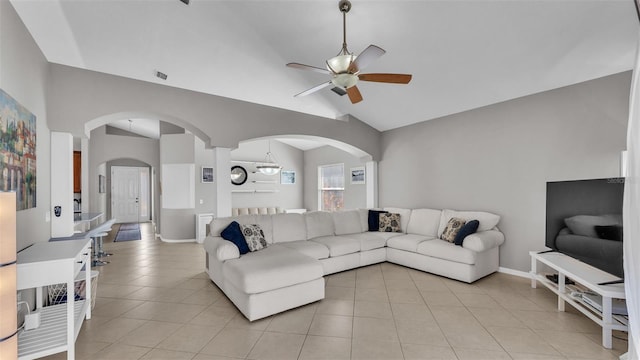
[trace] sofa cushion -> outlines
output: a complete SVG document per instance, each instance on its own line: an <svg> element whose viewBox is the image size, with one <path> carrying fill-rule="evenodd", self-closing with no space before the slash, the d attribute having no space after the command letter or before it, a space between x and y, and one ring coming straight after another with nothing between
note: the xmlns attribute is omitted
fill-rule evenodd
<svg viewBox="0 0 640 360"><path fill-rule="evenodd" d="M379 232L402 232L400 225L400 214L394 213L380 213L379 216Z"/></svg>
<svg viewBox="0 0 640 360"><path fill-rule="evenodd" d="M467 221L474 220L478 220L480 224L479 225L478 231L485 231L493 229L497 225L500 220L500 216L495 214L479 211L461 211L449 210L447 209L442 211L440 223L438 231L438 237L440 237L449 220L454 217L461 218Z"/></svg>
<svg viewBox="0 0 640 360"><path fill-rule="evenodd" d="M379 215L383 213L388 213L388 211L384 210L378 210L372 209L368 211L368 222L367 220L368 226L368 231L379 231L379 219L380 219Z"/></svg>
<svg viewBox="0 0 640 360"><path fill-rule="evenodd" d="M454 217L449 220L443 232L440 237L443 240L453 243L455 240L455 238L460 230L466 223L465 219Z"/></svg>
<svg viewBox="0 0 640 360"><path fill-rule="evenodd" d="M413 209L411 213L407 227L407 233L422 235L435 238L438 237L438 229L442 211L434 209Z"/></svg>
<svg viewBox="0 0 640 360"><path fill-rule="evenodd" d="M209 231L210 235L220 237L222 232L232 221L236 221L239 224L249 224L256 223L255 215L247 215L241 216L218 218L214 218L210 224Z"/></svg>
<svg viewBox="0 0 640 360"><path fill-rule="evenodd" d="M354 239L360 242L360 251L366 251L385 247L386 243L386 239L382 236L378 236L378 233L374 232L364 232L364 233L344 235L344 236L349 238Z"/></svg>
<svg viewBox="0 0 640 360"><path fill-rule="evenodd" d="M252 252L256 251L261 250L267 247L267 243L264 237L264 233L258 224L249 224L247 225L240 225L240 228L248 246L249 250Z"/></svg>
<svg viewBox="0 0 640 360"><path fill-rule="evenodd" d="M306 228L305 220L302 214L292 213L284 213L280 214L272 215L273 233L273 239L275 243L302 240L306 240L307 233Z"/></svg>
<svg viewBox="0 0 640 360"><path fill-rule="evenodd" d="M358 210L348 210L344 211L331 212L335 229L335 235L353 234L360 233L364 231L360 223L360 216Z"/></svg>
<svg viewBox="0 0 640 360"><path fill-rule="evenodd" d="M249 294L254 294L294 285L322 278L324 274L322 264L318 261L289 248L276 244L261 251L249 253L237 259L227 260L223 265L223 276L238 289Z"/></svg>
<svg viewBox="0 0 640 360"><path fill-rule="evenodd" d="M329 236L316 238L308 241L313 241L325 245L329 249L330 257L334 257L358 252L360 251L360 241L358 240L342 236Z"/></svg>
<svg viewBox="0 0 640 360"><path fill-rule="evenodd" d="M401 229L403 233L407 233L407 228L410 217L412 211L413 210L409 209L390 207L386 207L383 209L391 213L395 213L400 214L401 225Z"/></svg>
<svg viewBox="0 0 640 360"><path fill-rule="evenodd" d="M417 248L417 252L421 254L442 259L471 265L475 264L476 258L476 252L473 251L446 241L436 239L421 242Z"/></svg>
<svg viewBox="0 0 640 360"><path fill-rule="evenodd" d="M289 242L281 243L279 245L298 251L303 254L318 260L325 259L329 257L329 249L325 245L315 242L307 240L301 240L297 241L293 241Z"/></svg>
<svg viewBox="0 0 640 360"><path fill-rule="evenodd" d="M234 244L238 248L240 255L245 254L251 251L246 240L244 236L240 225L236 221L232 221L221 233L221 237L226 240Z"/></svg>
<svg viewBox="0 0 640 360"><path fill-rule="evenodd" d="M361 225L361 228L364 230L362 231L367 231L369 230L368 225L368 219L369 209L364 209L360 208L356 210L358 211Z"/></svg>
<svg viewBox="0 0 640 360"><path fill-rule="evenodd" d="M272 244L274 240L273 239L273 232L272 215L256 215L254 224L259 225L263 232L265 240L268 244Z"/></svg>
<svg viewBox="0 0 640 360"><path fill-rule="evenodd" d="M334 226L332 214L330 212L322 211L313 211L304 213L304 217L307 231L306 239L310 239L318 237L334 235Z"/></svg>
<svg viewBox="0 0 640 360"><path fill-rule="evenodd" d="M462 246L464 239L468 236L472 234L476 233L477 230L479 225L479 221L477 220L471 220L464 224L457 234L456 235L454 240L454 244L457 245Z"/></svg>
<svg viewBox="0 0 640 360"><path fill-rule="evenodd" d="M413 252L416 252L418 246L421 242L433 239L433 237L427 237L422 235L412 234L406 234L394 237L387 240L387 247L402 250Z"/></svg>

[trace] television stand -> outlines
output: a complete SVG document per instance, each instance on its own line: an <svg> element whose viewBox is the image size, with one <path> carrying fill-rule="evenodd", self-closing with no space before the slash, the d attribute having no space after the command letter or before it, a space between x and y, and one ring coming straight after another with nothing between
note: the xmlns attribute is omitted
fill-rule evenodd
<svg viewBox="0 0 640 360"><path fill-rule="evenodd" d="M618 283L619 278L561 253L555 252L541 252L531 251L531 287L536 288L538 282L558 295L558 311L565 311L565 302L569 304L602 327L602 346L608 349L612 349L612 330L628 331L628 317L612 314L612 299L625 299L624 283ZM567 277L577 284L602 297L602 311L592 306L578 297L573 297L565 282ZM538 272L538 263L542 263L558 273L558 283L548 280L545 274Z"/></svg>

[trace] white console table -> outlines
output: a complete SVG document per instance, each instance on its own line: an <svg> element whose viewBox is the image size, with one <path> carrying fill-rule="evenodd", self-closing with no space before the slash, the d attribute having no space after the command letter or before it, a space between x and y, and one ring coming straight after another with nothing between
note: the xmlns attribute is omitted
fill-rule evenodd
<svg viewBox="0 0 640 360"><path fill-rule="evenodd" d="M18 353L19 359L33 359L61 352L67 351L67 359L75 359L75 340L79 333L83 320L91 318L91 260L90 239L73 240L37 243L19 253L17 257L17 290L36 288L36 307L40 312L40 327L30 330L22 330L18 336ZM57 305L42 307L43 299L42 286L66 283L67 295L67 303ZM74 301L75 279L85 265L86 300Z"/></svg>
<svg viewBox="0 0 640 360"><path fill-rule="evenodd" d="M538 281L558 295L558 311L565 311L565 301L602 327L602 341L603 347L610 349L612 345L612 330L628 331L628 321L624 317L612 314L612 299L625 299L624 284L598 285L602 283L619 280L619 278L564 254L556 252L530 252L531 260L531 288L535 288ZM590 291L602 296L602 312L578 298L573 298L564 281L568 278L585 287ZM538 272L538 262L546 265L558 274L558 283L551 281L543 274Z"/></svg>

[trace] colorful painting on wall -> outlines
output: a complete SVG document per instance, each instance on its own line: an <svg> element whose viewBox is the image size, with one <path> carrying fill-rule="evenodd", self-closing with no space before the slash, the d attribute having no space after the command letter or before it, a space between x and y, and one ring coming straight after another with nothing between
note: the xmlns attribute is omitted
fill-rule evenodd
<svg viewBox="0 0 640 360"><path fill-rule="evenodd" d="M16 192L17 210L22 210L36 207L36 118L33 114L0 88L0 191L9 191Z"/></svg>

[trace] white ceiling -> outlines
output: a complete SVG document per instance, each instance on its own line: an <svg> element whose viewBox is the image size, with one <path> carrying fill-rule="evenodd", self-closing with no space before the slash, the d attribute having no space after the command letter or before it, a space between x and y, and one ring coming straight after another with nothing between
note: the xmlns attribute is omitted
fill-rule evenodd
<svg viewBox="0 0 640 360"><path fill-rule="evenodd" d="M244 1L192 0L188 6L177 0L146 1L138 0L10 0L47 58L51 62L332 118L350 114L382 131L632 69L639 24L632 0L560 0L380 1L352 0L353 8L347 16L347 39L350 50L357 54L371 43L386 49L388 53L364 71L410 73L415 76L409 85L359 83L365 101L355 105L327 89L307 97L293 98L295 94L329 79L322 74L285 68L287 62L297 62L322 67L325 60L336 55L342 45L342 19L335 0L311 1L256 0ZM156 69L168 74L166 82L153 76Z"/></svg>

